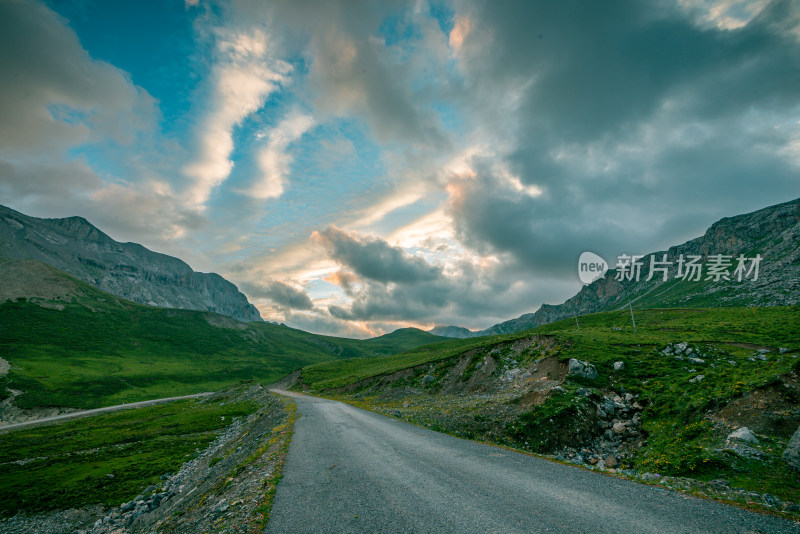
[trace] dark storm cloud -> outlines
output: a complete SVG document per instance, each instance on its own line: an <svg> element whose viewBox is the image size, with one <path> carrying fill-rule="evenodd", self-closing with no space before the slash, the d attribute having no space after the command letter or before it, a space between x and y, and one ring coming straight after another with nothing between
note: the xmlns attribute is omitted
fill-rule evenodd
<svg viewBox="0 0 800 534"><path fill-rule="evenodd" d="M362 238L346 232L338 228L332 226L314 233L315 238L328 248L332 259L349 268L362 277L384 283L394 282L409 283L436 280L441 277L441 270L430 265L424 259L407 254L403 250L389 245L386 241L375 238Z"/></svg>
<svg viewBox="0 0 800 534"><path fill-rule="evenodd" d="M311 310L314 306L307 293L301 289L296 288L281 281L272 281L263 285L245 282L240 284L242 289L251 297L268 299L280 307L290 310Z"/></svg>
<svg viewBox="0 0 800 534"><path fill-rule="evenodd" d="M598 250L605 253L646 252L678 242L689 234L700 235L713 220L795 198L800 194L797 147L790 144L800 104L800 1L774 1L744 27L732 30L697 25L678 5L664 2L461 2L459 14L472 20L461 62L475 106L473 120L483 124L499 124L505 104L513 109L503 127L514 132L502 166L496 161L473 161L476 179L454 184L450 208L460 240L478 251L509 253L533 273L571 276L576 256L583 250ZM535 197L516 190L502 179L504 169L525 185L539 186L543 194Z"/></svg>
<svg viewBox="0 0 800 534"><path fill-rule="evenodd" d="M365 238L334 228L329 228L316 234L317 240L326 245L332 258L355 272L341 271L329 279L341 287L350 300L349 306L331 306L327 309L333 318L341 320L412 320L434 322L450 318L469 321L474 325L488 326L493 322L506 318L509 311L523 309L564 292L565 286L554 279L541 284L519 284L518 280L525 275L521 266L512 260L489 267L479 267L468 261L456 262L452 275L444 275L439 268L431 265L421 258L413 257L377 238Z"/></svg>

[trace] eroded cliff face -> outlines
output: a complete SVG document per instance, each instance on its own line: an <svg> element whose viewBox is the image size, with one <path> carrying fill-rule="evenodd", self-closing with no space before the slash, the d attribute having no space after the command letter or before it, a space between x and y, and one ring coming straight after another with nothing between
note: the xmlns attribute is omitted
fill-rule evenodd
<svg viewBox="0 0 800 534"><path fill-rule="evenodd" d="M260 313L233 284L217 274L196 272L187 264L179 259L152 251L138 244L117 242L79 216L60 219L42 219L30 217L0 205L0 259L34 259L58 268L102 290L133 301L152 306L209 311L227 315L243 321L261 321Z"/></svg>

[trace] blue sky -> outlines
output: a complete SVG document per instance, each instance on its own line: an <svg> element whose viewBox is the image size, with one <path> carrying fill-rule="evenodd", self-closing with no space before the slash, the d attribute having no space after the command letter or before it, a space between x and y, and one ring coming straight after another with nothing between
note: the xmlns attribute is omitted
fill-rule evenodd
<svg viewBox="0 0 800 534"><path fill-rule="evenodd" d="M613 1L597 5L580 2L380 1L197 1L0 0L0 203L41 218L82 215L118 240L133 241L183 259L197 270L218 272L237 284L266 318L312 331L364 337L403 327L448 324L482 328L571 296L580 286L574 265L584 249L613 257L658 250L701 234L714 220L800 197L800 5L797 1L739 0Z"/></svg>

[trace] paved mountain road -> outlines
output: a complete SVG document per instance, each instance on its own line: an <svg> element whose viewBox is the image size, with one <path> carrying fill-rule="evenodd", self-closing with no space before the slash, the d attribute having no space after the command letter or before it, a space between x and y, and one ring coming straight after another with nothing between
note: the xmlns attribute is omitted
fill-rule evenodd
<svg viewBox="0 0 800 534"><path fill-rule="evenodd" d="M266 533L538 533L603 533L788 532L800 532L800 524L653 487L643 485L444 435L337 402L276 390L293 398L300 413Z"/></svg>

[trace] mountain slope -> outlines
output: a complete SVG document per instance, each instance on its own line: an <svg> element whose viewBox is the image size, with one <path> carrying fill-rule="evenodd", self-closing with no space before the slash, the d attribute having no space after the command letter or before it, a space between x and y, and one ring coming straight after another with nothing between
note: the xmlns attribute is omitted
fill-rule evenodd
<svg viewBox="0 0 800 534"><path fill-rule="evenodd" d="M457 338L464 338L475 337L475 332L463 327L452 325L447 326L441 325L436 325L435 327L428 331L428 333L439 336Z"/></svg>
<svg viewBox="0 0 800 534"><path fill-rule="evenodd" d="M543 304L538 310L475 332L453 330L448 332L451 337L472 337L513 333L566 318L602 311L616 310L632 301L633 306L641 308L729 306L763 306L792 305L800 303L800 198L750 213L721 219L712 225L704 235L664 251L653 252L642 258L642 276L640 281L631 280L617 281L617 270L609 270L604 277L582 288L576 295L559 305ZM760 253L762 259L757 280L707 281L704 273L701 280L696 282L676 279L677 261L680 256L700 255L704 265L709 261L709 257L718 254L728 255L733 257L733 270L736 266L735 258L741 253L750 259ZM646 281L652 255L660 262L666 252L668 261L673 262L666 283L658 274L651 281ZM615 260L608 263L611 268L616 264Z"/></svg>
<svg viewBox="0 0 800 534"><path fill-rule="evenodd" d="M262 322L242 322L230 317L210 312L149 307L103 292L53 267L34 260L17 260L0 263L0 280L10 276L14 284L0 284L0 355L11 364L9 374L0 377L0 407L0 420L8 420L15 412L7 397L15 395L14 404L17 408L65 407L87 408L214 390L244 379L254 379L270 382L304 365L342 358L370 358L399 352L409 347L440 340L434 336L389 335L373 340L356 340L317 335L284 326Z"/></svg>
<svg viewBox="0 0 800 534"><path fill-rule="evenodd" d="M160 307L212 311L246 321L261 321L259 312L234 285L217 274L196 272L180 259L154 252L138 244L117 242L82 218L42 219L28 216L0 205L0 258L13 259L34 259L62 270L102 290L139 303Z"/></svg>
<svg viewBox="0 0 800 534"><path fill-rule="evenodd" d="M386 354L393 354L429 344L448 340L448 336L435 335L416 328L402 328L378 337L365 340L365 342L374 347L374 350L382 352Z"/></svg>

